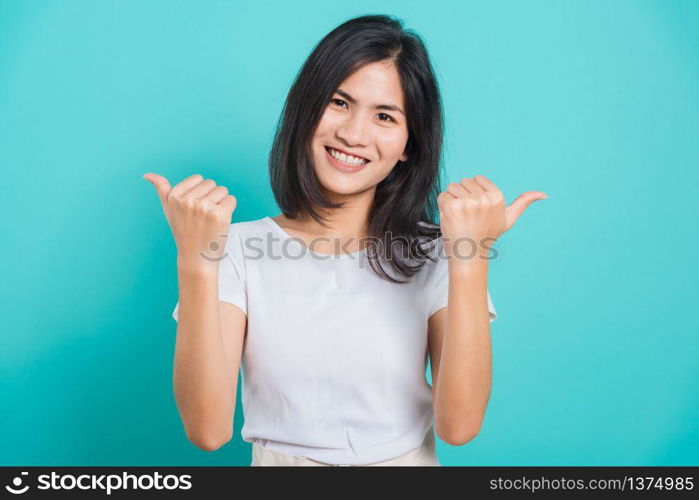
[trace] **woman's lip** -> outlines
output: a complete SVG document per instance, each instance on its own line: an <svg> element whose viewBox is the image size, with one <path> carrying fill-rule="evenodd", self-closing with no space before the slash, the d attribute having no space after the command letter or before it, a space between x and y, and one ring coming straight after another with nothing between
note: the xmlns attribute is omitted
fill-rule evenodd
<svg viewBox="0 0 699 500"><path fill-rule="evenodd" d="M360 170L364 168L368 163L368 162L364 164L355 166L351 166L343 163L334 158L329 152L326 147L324 148L326 152L326 157L330 160L331 164L340 170L346 172L355 172Z"/></svg>
<svg viewBox="0 0 699 500"><path fill-rule="evenodd" d="M325 146L326 150L328 149L332 149L342 153L363 159L367 161L367 162L371 161L369 159L355 154L349 152L335 147L329 146Z"/></svg>

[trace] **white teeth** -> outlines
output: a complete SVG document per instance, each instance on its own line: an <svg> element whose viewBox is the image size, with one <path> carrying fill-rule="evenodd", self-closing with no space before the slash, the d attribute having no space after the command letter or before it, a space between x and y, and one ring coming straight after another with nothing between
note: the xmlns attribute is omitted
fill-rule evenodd
<svg viewBox="0 0 699 500"><path fill-rule="evenodd" d="M357 166L362 165L367 163L369 161L339 152L331 148L328 148L332 156L342 162L352 166Z"/></svg>

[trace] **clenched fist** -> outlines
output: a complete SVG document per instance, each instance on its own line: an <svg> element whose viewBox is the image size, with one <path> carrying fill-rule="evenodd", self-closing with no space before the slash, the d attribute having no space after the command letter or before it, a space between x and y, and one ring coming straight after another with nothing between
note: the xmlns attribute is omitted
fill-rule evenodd
<svg viewBox="0 0 699 500"><path fill-rule="evenodd" d="M497 186L482 175L478 175L473 178L463 178L460 183L449 183L446 191L439 194L438 199L441 229L443 234L445 255L450 258L456 255L460 260L473 261L469 256L477 256L486 257L493 242L502 234L511 228L524 211L532 202L548 198L545 193L538 191L529 191L522 194L510 205L506 207L504 196Z"/></svg>
<svg viewBox="0 0 699 500"><path fill-rule="evenodd" d="M183 265L188 267L211 268L214 263L216 268L225 250L225 244L233 213L237 204L236 198L228 193L228 189L223 186L217 186L213 180L204 178L198 174L189 177L172 187L165 177L151 173L142 176L154 185L161 202L162 208L176 243L178 255L178 265Z"/></svg>

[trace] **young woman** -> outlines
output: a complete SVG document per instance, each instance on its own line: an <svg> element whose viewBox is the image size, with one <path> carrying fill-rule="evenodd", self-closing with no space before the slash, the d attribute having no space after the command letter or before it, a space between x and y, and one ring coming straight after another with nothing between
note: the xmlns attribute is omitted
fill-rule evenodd
<svg viewBox="0 0 699 500"><path fill-rule="evenodd" d="M172 187L164 177L152 173L143 176L155 186L178 248L179 300L172 315L178 321L174 370L174 393L188 438L200 448L214 451L232 438L238 371L242 367L243 440L254 443L252 465L438 465L433 433L451 445L465 444L479 432L489 398L491 379L490 322L497 317L487 287L489 249L495 240L510 228L529 204L547 196L541 192L526 192L507 208L501 191L482 175L452 183L440 194L440 164L443 127L440 95L427 52L419 36L403 29L400 22L388 16L364 16L346 21L321 40L304 64L289 92L269 159L272 188L282 214L230 224L238 200L214 181L195 174ZM428 356L431 364L432 386L425 379Z"/></svg>

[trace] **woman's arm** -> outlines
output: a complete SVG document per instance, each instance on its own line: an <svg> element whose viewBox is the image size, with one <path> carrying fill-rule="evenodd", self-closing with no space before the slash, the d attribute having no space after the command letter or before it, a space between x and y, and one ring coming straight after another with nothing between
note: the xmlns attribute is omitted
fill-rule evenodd
<svg viewBox="0 0 699 500"><path fill-rule="evenodd" d="M487 260L472 259L472 263L449 262L449 285L448 306L430 316L428 336L432 374L433 402L436 431L440 438L451 445L462 445L474 438L479 432L490 395L491 383L491 350L489 316L487 302Z"/></svg>
<svg viewBox="0 0 699 500"><path fill-rule="evenodd" d="M438 202L445 254L449 260L449 287L447 308L435 313L430 321L430 352L433 365L433 401L435 417L435 427L440 438L451 444L463 444L474 438L480 429L489 397L491 385L491 351L489 317L487 297L488 257L492 244L501 234L510 229L530 204L547 197L546 193L534 191L525 192L510 205L506 207L504 196L498 187L482 175L464 179L459 183L450 183L446 191L439 194Z"/></svg>
<svg viewBox="0 0 699 500"><path fill-rule="evenodd" d="M211 452L231 439L239 367L246 324L245 314L235 306L218 302L219 264L226 249L226 242L237 200L226 188L196 173L172 187L165 177L149 172L143 177L154 185L177 246L177 261L179 292L179 310L173 376L175 399L188 439L198 447Z"/></svg>
<svg viewBox="0 0 699 500"><path fill-rule="evenodd" d="M179 310L173 374L173 383L175 399L188 439L200 449L214 451L230 440L233 434L233 424L236 401L237 382L246 326L246 314L236 306L218 301L218 271L214 268L207 269L191 268L178 265L179 295Z"/></svg>

